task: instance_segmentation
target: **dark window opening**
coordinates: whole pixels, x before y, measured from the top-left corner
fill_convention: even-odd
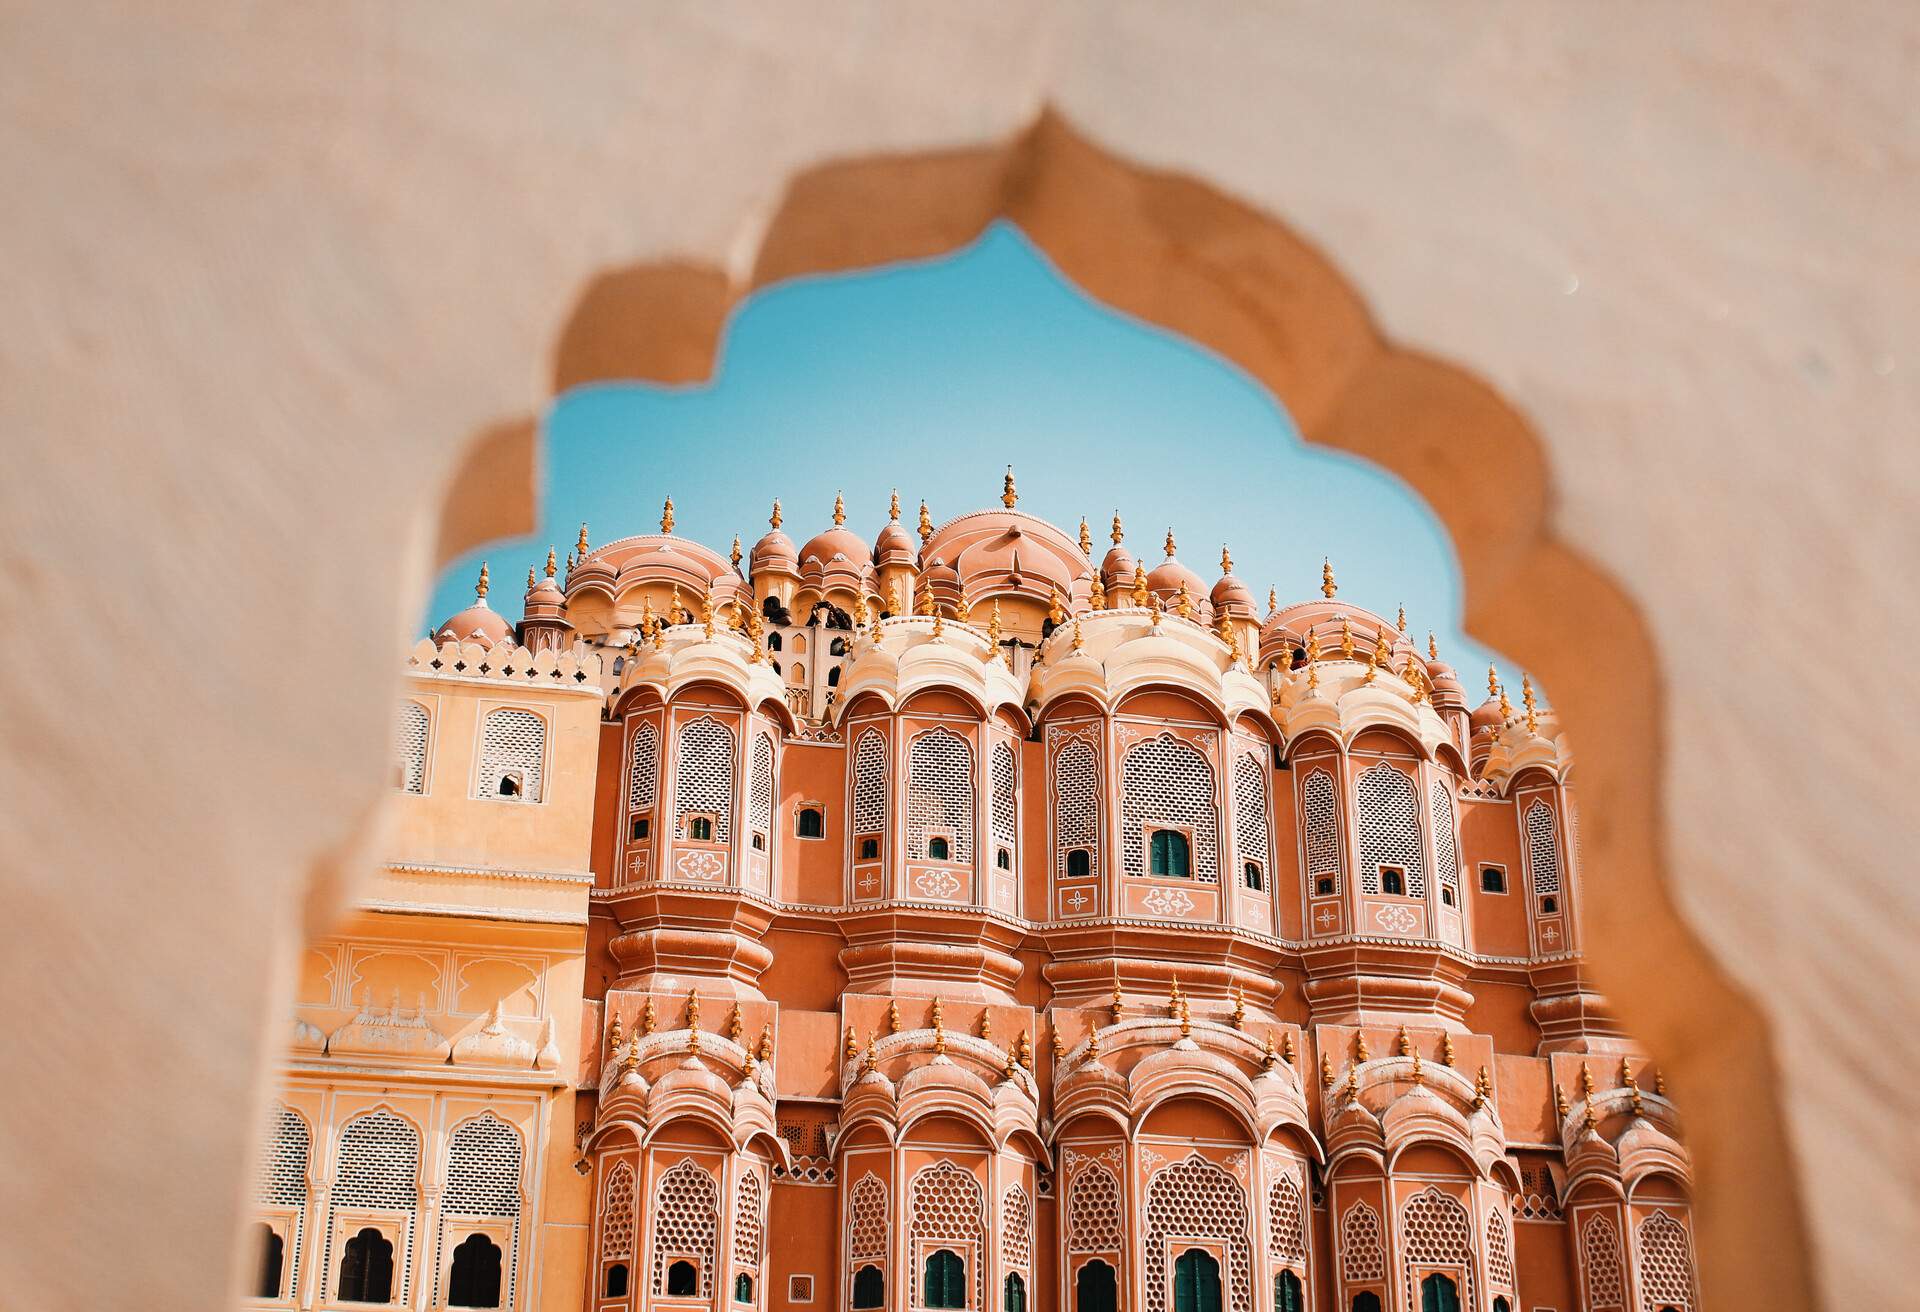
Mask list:
[[[455,1250],[449,1281],[447,1301],[450,1307],[473,1308],[496,1308],[500,1306],[502,1263],[501,1249],[485,1234],[476,1233],[461,1242]]]
[[[340,1264],[336,1297],[341,1301],[390,1303],[393,1295],[393,1244],[377,1228],[366,1227],[346,1242]]]
[[[1364,1291],[1354,1296],[1351,1302],[1350,1312],[1381,1312],[1382,1306],[1378,1295],[1370,1291]]]
[[[1557,914],[1557,898],[1551,895],[1540,898],[1540,910],[1543,915]]]
[[[1174,1275],[1174,1312],[1221,1312],[1221,1286],[1219,1261],[1205,1250],[1194,1248],[1183,1253],[1176,1259]]]
[[[820,838],[824,836],[824,818],[821,809],[809,807],[799,810],[797,820],[797,835],[803,838]]]
[[[710,818],[702,817],[694,817],[689,820],[688,825],[689,837],[695,841],[712,841],[713,829],[713,823]]]
[[[927,841],[927,855],[929,859],[944,861],[950,859],[950,847],[949,842],[944,836],[934,836]]]
[[[733,1294],[734,1301],[742,1303],[751,1303],[753,1299],[753,1279],[751,1275],[746,1273],[738,1273],[735,1278]]]
[[[877,1265],[867,1265],[860,1268],[853,1281],[852,1307],[857,1310],[882,1309],[885,1303],[885,1282],[883,1273]]]
[[[766,848],[766,838],[764,834],[758,832],[754,832],[751,837],[751,845],[754,850],[763,852]]]
[[[1096,1258],[1079,1268],[1075,1283],[1075,1312],[1117,1312],[1117,1283],[1114,1267]]]
[[[630,827],[630,841],[639,841],[647,838],[650,831],[650,819],[645,816],[637,816],[632,819]]]
[[[859,855],[862,860],[876,859],[879,854],[879,844],[877,838],[870,837],[861,839],[859,851]]]
[[[284,1239],[266,1223],[259,1223],[254,1227],[259,1257],[259,1264],[254,1296],[261,1298],[276,1298],[280,1297],[284,1257]]]
[[[828,653],[833,656],[843,656],[847,654],[848,644],[845,638],[836,637],[832,640]]]
[[[606,1297],[621,1297],[627,1295],[629,1284],[629,1269],[625,1263],[615,1263],[608,1268],[605,1276],[604,1289]]]
[[[841,668],[836,666],[829,671],[827,679],[827,687],[837,687],[840,678]]]
[[[1493,1302],[1493,1312],[1511,1312],[1511,1303],[1504,1297],[1496,1297]],[[1663,1308],[1660,1312],[1673,1312],[1672,1309]]]
[[[770,633],[767,637],[767,646],[769,650],[777,652],[782,650],[782,639],[780,634],[776,633]]]
[[[682,1259],[670,1264],[666,1272],[665,1293],[670,1296],[692,1296],[697,1293],[698,1281],[698,1270],[693,1262]]]
[[[1150,833],[1150,874],[1157,876],[1175,878],[1190,878],[1190,845],[1186,835],[1172,830],[1155,830]]]
[[[1379,869],[1381,891],[1386,895],[1405,896],[1405,877],[1403,868],[1381,865]]]
[[[1083,878],[1091,876],[1091,853],[1085,849],[1076,849],[1068,852],[1066,860],[1066,878]]]
[[[1456,1283],[1448,1277],[1436,1273],[1427,1276],[1421,1283],[1421,1312],[1461,1312]]]
[[[1505,871],[1499,867],[1483,866],[1480,872],[1480,886],[1483,892],[1497,894],[1505,894],[1507,890]]]
[[[1443,904],[1450,907],[1455,905],[1455,896],[1453,890],[1450,886],[1442,885],[1441,890],[1441,897]]]
[[[504,797],[516,797],[521,795],[521,783],[517,776],[509,774],[501,777],[497,786],[497,795]]]
[[[1023,1279],[1019,1273],[1009,1273],[1005,1279],[1003,1305],[1003,1312],[1026,1312],[1026,1293]]]
[[[926,1260],[924,1270],[922,1307],[933,1309],[964,1309],[967,1303],[966,1292],[965,1263],[959,1255],[947,1249],[939,1249],[930,1254]]]
[[[1335,892],[1335,879],[1330,876],[1324,876],[1317,879],[1316,884],[1316,896],[1332,896]]]
[[[1245,887],[1254,891],[1262,891],[1264,886],[1263,873],[1260,866],[1252,861],[1244,864],[1243,874]]]
[[[1276,1275],[1274,1285],[1274,1302],[1275,1312],[1304,1312],[1304,1302],[1302,1285],[1297,1275],[1291,1271],[1282,1271]]]
[[[1002,870],[1010,870],[1012,865],[1011,854],[1008,849],[1001,848],[996,851],[996,867]]]

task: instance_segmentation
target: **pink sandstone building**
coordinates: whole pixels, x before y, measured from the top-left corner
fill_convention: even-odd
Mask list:
[[[998,508],[904,526],[898,500],[874,542],[833,521],[799,546],[780,527],[728,556],[674,534],[670,500],[659,532],[576,549],[532,572],[518,629],[478,598],[410,653],[398,718],[390,858],[333,938],[308,950],[258,1175],[254,1307],[494,1307],[592,1312],[907,1309],[1235,1312],[1695,1312],[1689,1163],[1664,1079],[1612,1017],[1583,967],[1574,766],[1552,710],[1494,684],[1477,707],[1431,643],[1340,599],[1331,566],[1311,600],[1260,607],[1224,552],[1211,584],[1175,558],[1137,560],[1114,519],[1107,549],[1020,511],[1011,471]]]

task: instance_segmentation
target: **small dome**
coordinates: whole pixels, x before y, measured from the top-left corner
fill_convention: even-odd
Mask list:
[[[1428,675],[1432,685],[1433,696],[1436,701],[1444,700],[1463,709],[1466,704],[1465,690],[1452,667],[1438,660],[1428,660],[1427,665]]]
[[[874,557],[878,565],[885,567],[900,565],[912,567],[916,560],[917,550],[910,534],[895,520],[891,520],[882,530],[875,544]]]
[[[1216,612],[1225,611],[1239,618],[1255,618],[1254,600],[1250,591],[1243,582],[1232,573],[1232,562],[1229,554],[1223,546],[1222,555],[1222,575],[1214,584],[1208,598]]]
[[[1197,603],[1208,595],[1209,591],[1203,580],[1193,571],[1182,564],[1176,559],[1170,557],[1147,574],[1147,586],[1156,594],[1170,598],[1178,594],[1183,584],[1191,598]]]
[[[780,503],[777,498],[773,503],[769,531],[755,543],[748,558],[749,568],[753,574],[770,573],[797,575],[799,571],[799,557],[793,542],[781,529],[782,516]]]
[[[1090,587],[1090,569],[1075,540],[1044,520],[1010,509],[976,511],[951,520],[931,534],[922,553],[931,579],[934,561],[948,567],[971,606],[998,595],[1022,596],[1044,604],[1057,594],[1070,603]]]
[[[557,569],[555,552],[550,549],[545,576],[539,576],[530,571],[530,583],[523,602],[523,618],[527,620],[565,619],[566,599],[554,580]]]
[[[485,599],[490,588],[488,565],[483,563],[475,588],[476,598],[474,604],[446,620],[434,630],[433,639],[436,643],[455,642],[477,642],[490,646],[513,638],[513,626],[489,607]]]
[[[802,569],[817,562],[821,567],[830,567],[843,562],[857,569],[871,562],[872,552],[866,543],[850,530],[839,526],[819,534],[808,540],[799,553]]]

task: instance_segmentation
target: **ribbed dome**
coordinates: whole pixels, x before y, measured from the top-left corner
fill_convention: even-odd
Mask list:
[[[897,566],[913,567],[917,557],[917,550],[912,537],[897,520],[891,520],[882,530],[875,544],[874,557],[877,564],[882,567]]]
[[[434,630],[433,638],[436,643],[451,641],[481,643],[490,646],[513,637],[513,626],[489,607],[485,599],[490,588],[488,565],[483,563],[475,588],[476,598],[474,604],[446,620]]]
[[[1092,577],[1090,569],[1076,542],[1055,526],[1015,509],[977,511],[954,519],[936,530],[928,541],[921,557],[929,562],[929,577],[935,560],[951,568],[969,606],[995,595],[1017,594],[1040,600],[1049,600],[1056,591],[1067,600],[1085,593]]]
[[[1256,618],[1253,596],[1242,580],[1233,574],[1231,557],[1223,547],[1222,558],[1222,575],[1215,583],[1207,598],[1217,612],[1224,610],[1238,618]]]

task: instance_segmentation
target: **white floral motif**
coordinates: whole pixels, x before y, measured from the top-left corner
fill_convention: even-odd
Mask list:
[[[1086,906],[1089,900],[1087,894],[1082,890],[1076,889],[1062,900],[1077,913]]]
[[[1173,890],[1155,887],[1141,898],[1142,905],[1149,911],[1161,916],[1184,915],[1191,912],[1196,904],[1184,890]]]
[[[1377,908],[1375,912],[1376,923],[1383,929],[1391,933],[1404,934],[1411,932],[1417,924],[1417,918],[1411,910],[1403,906],[1389,905]]]
[[[689,851],[678,854],[675,865],[676,875],[683,879],[701,882],[717,882],[725,876],[725,860],[720,854],[708,851]]]
[[[914,887],[922,896],[944,898],[951,898],[958,894],[962,887],[960,882],[952,873],[942,870],[924,870],[917,873],[914,878]]]

